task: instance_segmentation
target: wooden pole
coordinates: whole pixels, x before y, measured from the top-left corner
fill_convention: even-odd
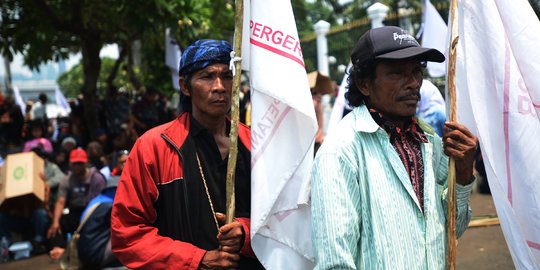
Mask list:
[[[237,160],[238,146],[238,135],[239,113],[239,91],[241,80],[241,61],[234,61],[235,71],[233,82],[231,98],[231,127],[229,137],[230,141],[226,183],[226,223],[230,223],[234,220],[235,206],[235,172]],[[242,34],[243,20],[243,0],[235,0],[235,21],[234,44],[235,57],[241,57]]]
[[[455,163],[454,159],[450,157],[448,168],[448,216],[447,221],[448,227],[447,231],[448,245],[448,269],[453,270],[455,269],[457,244],[456,235],[456,226],[455,222],[456,218],[456,186]],[[448,74],[448,99],[450,104],[449,109],[450,118],[449,120],[453,122],[457,120],[456,113],[456,95],[455,80],[456,58],[456,54],[458,39],[457,16],[457,0],[451,0],[451,35],[449,55]]]

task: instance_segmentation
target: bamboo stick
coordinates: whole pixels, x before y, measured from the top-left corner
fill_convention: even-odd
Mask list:
[[[488,218],[476,219],[471,220],[468,226],[469,228],[478,227],[483,227],[496,225],[500,225],[500,222],[498,217],[486,217]]]
[[[456,218],[456,186],[455,163],[454,159],[450,158],[448,168],[448,217],[447,221],[448,227],[447,231],[448,245],[449,248],[448,253],[448,269],[455,270],[457,244],[456,235],[456,226],[455,222]],[[450,121],[456,121],[456,98],[455,79],[456,57],[456,52],[458,40],[457,15],[457,0],[451,0],[451,35],[449,55],[448,74],[448,98],[450,102]]]
[[[234,64],[236,72],[233,79],[233,82],[231,98],[231,127],[229,137],[230,141],[226,183],[226,223],[230,223],[234,220],[235,206],[235,172],[237,160],[238,146],[238,135],[239,113],[239,91],[241,80],[241,61],[235,61]],[[235,57],[241,57],[242,34],[243,20],[243,0],[235,0],[235,21],[234,44]]]

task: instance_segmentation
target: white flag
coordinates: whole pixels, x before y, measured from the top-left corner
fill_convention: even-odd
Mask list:
[[[18,87],[14,85],[12,85],[12,89],[14,93],[14,97],[16,102],[19,106],[21,110],[23,115],[25,114],[26,105],[20,93],[20,91]]]
[[[167,27],[165,35],[165,61],[166,65],[170,68],[172,80],[173,88],[180,91],[179,82],[179,74],[178,76],[179,69],[179,65],[181,56],[181,52],[178,44],[176,40],[170,36],[170,29]]]
[[[448,29],[446,24],[438,12],[429,0],[425,0],[423,19],[423,26],[422,45],[423,47],[434,48],[440,51],[447,56],[447,39]],[[446,75],[446,69],[447,63],[446,61],[442,63],[432,62],[428,62],[427,67],[429,75],[433,77],[438,77]]]
[[[253,249],[258,258],[267,269],[313,269],[309,199],[309,179],[313,156],[314,138],[317,131],[317,123],[291,4],[289,0],[268,1],[244,1],[243,67],[250,70],[252,111],[251,142],[252,168],[251,236]]]
[[[71,110],[70,106],[67,101],[64,95],[61,91],[58,85],[56,85],[55,88],[55,97],[56,103],[57,105],[65,110],[65,112],[69,114],[69,113]]]
[[[511,253],[516,269],[540,269],[540,168],[539,164],[540,154],[540,49],[538,51],[540,23],[528,2],[524,0],[495,0],[491,1],[461,0],[459,4],[459,36],[456,78],[458,110],[458,119],[476,133],[479,138],[489,183],[503,232]]]

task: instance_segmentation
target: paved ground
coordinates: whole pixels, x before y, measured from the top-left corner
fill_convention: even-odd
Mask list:
[[[458,246],[456,268],[459,269],[489,270],[493,269],[504,270],[515,269],[512,262],[506,243],[499,225],[494,226],[469,228],[459,240]],[[42,255],[29,259],[6,263],[0,265],[0,269],[5,270],[55,270],[60,269],[58,263],[52,262],[46,255]],[[496,214],[491,196],[473,193],[471,200],[471,205],[475,216]]]
[[[515,269],[508,248],[501,230],[500,225],[494,226],[469,228],[458,241],[457,259],[456,266],[457,269],[463,269],[486,270],[496,269],[500,270]],[[496,211],[491,196],[477,193],[473,193],[471,197],[471,207],[473,211],[473,216],[495,215]]]

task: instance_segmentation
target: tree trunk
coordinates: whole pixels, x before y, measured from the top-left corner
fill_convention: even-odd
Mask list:
[[[97,96],[97,84],[101,66],[101,60],[99,54],[101,49],[102,43],[98,35],[87,34],[86,36],[82,38],[82,58],[83,64],[84,82],[82,90],[83,96],[84,117],[88,134],[91,140],[95,139],[95,131],[99,128],[96,108]]]
[[[125,57],[127,53],[127,51],[125,48],[125,46],[122,46],[120,50],[119,56],[114,65],[108,77],[106,82],[109,89],[114,85],[114,80],[116,77],[118,73],[120,65],[124,60]]]

